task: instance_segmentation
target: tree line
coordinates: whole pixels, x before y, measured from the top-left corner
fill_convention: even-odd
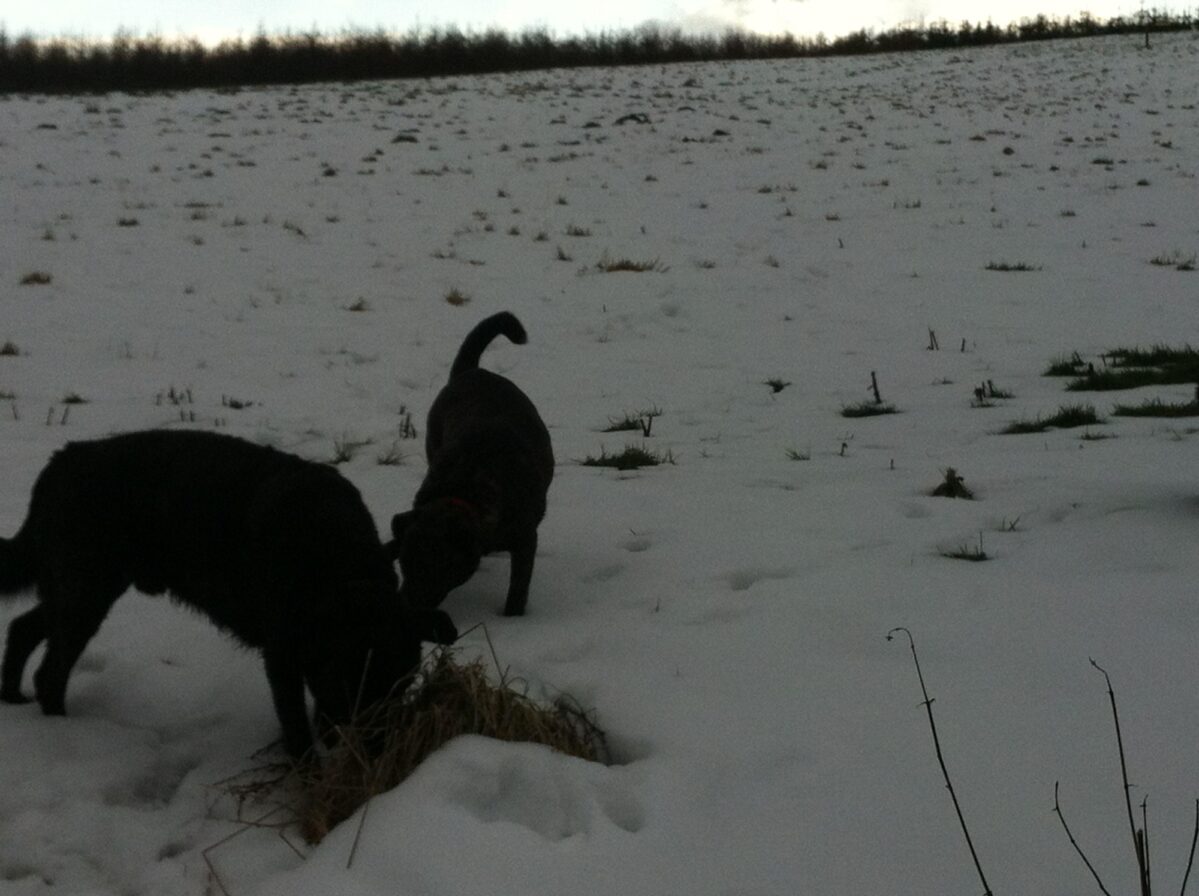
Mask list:
[[[1063,19],[1041,16],[1008,25],[939,22],[919,27],[904,26],[880,32],[864,29],[836,38],[757,34],[736,30],[702,36],[657,26],[561,38],[539,29],[513,34],[496,30],[473,33],[450,28],[416,31],[400,35],[379,31],[350,31],[331,36],[315,33],[258,35],[207,46],[196,40],[169,40],[121,32],[108,42],[70,38],[37,39],[29,34],[13,37],[0,27],[0,93],[148,91],[477,74],[577,67],[814,57],[993,45],[1027,41],[1141,33],[1194,29],[1192,15],[1149,10],[1133,16],[1100,20],[1087,15]]]

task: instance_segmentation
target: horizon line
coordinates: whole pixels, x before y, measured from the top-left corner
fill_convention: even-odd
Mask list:
[[[284,27],[269,29],[260,23],[252,33],[242,29],[223,37],[204,38],[195,33],[179,33],[169,38],[159,27],[142,30],[119,25],[110,35],[63,31],[53,33],[27,29],[9,33],[7,23],[0,19],[0,40],[11,41],[31,40],[36,43],[79,42],[103,46],[125,40],[188,44],[194,42],[209,49],[256,39],[303,38],[329,40],[366,35],[389,37],[417,37],[456,34],[468,37],[497,34],[506,36],[545,35],[556,42],[615,34],[627,35],[639,32],[677,33],[689,37],[718,37],[730,34],[744,34],[770,38],[816,39],[822,37],[833,39],[863,33],[874,35],[907,30],[922,31],[938,25],[958,30],[967,25],[972,28],[993,27],[1004,30],[1041,19],[1055,23],[1091,21],[1101,24],[1124,22],[1153,21],[1158,18],[1186,20],[1191,16],[1187,7],[1176,12],[1167,7],[1141,8],[1132,15],[1097,16],[1085,10],[1062,16],[1043,13],[1023,16],[998,23],[992,15],[982,19],[919,18],[902,20],[886,28],[860,26],[835,34],[825,32],[801,33],[787,29],[776,31],[760,30],[734,23],[718,27],[692,27],[657,19],[648,19],[634,26],[569,31],[536,24],[516,29],[499,26],[421,25],[391,28],[384,26],[367,27],[353,24],[334,29]]]

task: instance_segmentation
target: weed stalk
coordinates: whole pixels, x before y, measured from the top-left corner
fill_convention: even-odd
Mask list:
[[[984,889],[984,896],[994,896],[987,881],[970,834],[955,790],[946,767],[932,709],[932,700],[929,696],[924,680],[912,634],[906,627],[898,627],[888,632],[887,639],[891,641],[897,632],[901,632],[907,636],[923,697],[923,705],[926,710],[938,762],[975,867]]]

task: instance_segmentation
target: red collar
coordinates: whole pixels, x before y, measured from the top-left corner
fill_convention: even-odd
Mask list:
[[[471,503],[461,498],[451,496],[444,499],[446,503],[455,508],[463,511],[477,517],[479,513],[478,509]]]

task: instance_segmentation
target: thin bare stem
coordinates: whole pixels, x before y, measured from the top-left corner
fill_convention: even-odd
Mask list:
[[[1127,767],[1116,701],[1110,677],[1107,672],[1092,659],[1090,661],[1091,665],[1102,673],[1107,683],[1109,699],[1111,705],[1116,733],[1125,797],[1126,809],[1138,865],[1141,896],[1151,896],[1148,874],[1148,858],[1144,850],[1145,846],[1143,832],[1138,831],[1131,802],[1131,786],[1128,779]]]
[[[276,828],[278,837],[291,849],[300,860],[306,860],[307,856],[287,835],[287,830],[283,827]]]
[[[346,865],[347,871],[351,868],[356,855],[363,832],[369,807],[372,800],[368,797],[364,802],[362,806],[362,810],[348,857]]]
[[[1107,896],[1112,896],[1103,883],[1094,867],[1075,839],[1062,813],[1058,794],[1059,790],[1059,782],[1055,782],[1054,795],[1055,799],[1054,812],[1058,817],[1072,845],[1094,878],[1100,890]]]
[[[1140,849],[1145,861],[1144,874],[1146,893],[1151,892],[1151,877],[1150,844],[1147,811],[1147,795],[1143,800],[1141,805],[1142,819],[1142,825],[1139,833]]]
[[[201,855],[209,871],[211,877],[224,896],[230,896],[229,892],[219,874],[211,858],[211,853],[223,846],[230,841],[242,835],[248,830],[264,826],[266,821],[283,807],[277,806],[255,820],[247,822],[242,822],[239,828],[202,850]]]
[[[506,682],[508,673],[508,669],[502,666],[498,658],[498,654],[496,650],[488,629],[485,623],[479,623],[478,625],[482,630],[494,663],[496,671],[500,678],[501,682]]]
[[[962,812],[957,796],[946,767],[932,710],[932,700],[929,696],[923,677],[911,631],[904,627],[897,627],[888,633],[887,637],[890,641],[897,632],[903,632],[908,638],[913,659],[922,693],[935,748],[936,755],[960,825],[976,869],[984,889],[984,896],[992,896],[992,891],[987,881]]]
[[[1193,863],[1196,849],[1196,845],[1199,840],[1199,800],[1196,800],[1196,818],[1192,842],[1187,865],[1180,892],[1180,896],[1185,896],[1186,889]]]

